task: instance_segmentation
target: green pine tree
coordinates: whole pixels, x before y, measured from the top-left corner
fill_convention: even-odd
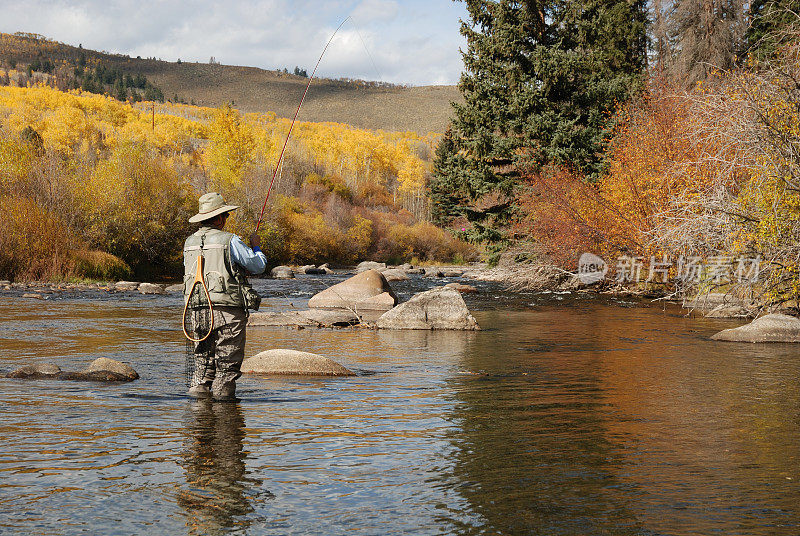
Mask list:
[[[773,55],[780,43],[784,41],[788,35],[795,34],[800,26],[800,0],[753,0],[750,6],[750,18],[751,22],[745,34],[746,52],[754,55],[759,59],[763,59]]]
[[[429,186],[433,216],[438,223],[448,223],[460,218],[470,224],[467,239],[495,243],[503,241],[502,230],[514,216],[516,190],[521,175],[538,171],[551,164],[571,168],[593,177],[603,172],[603,142],[610,129],[614,108],[641,90],[646,63],[646,16],[644,0],[495,0],[466,0],[470,21],[461,23],[468,47],[464,55],[465,70],[458,85],[465,101],[456,107],[450,131],[437,150],[433,178]]]

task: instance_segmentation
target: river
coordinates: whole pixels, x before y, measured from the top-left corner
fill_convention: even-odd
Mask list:
[[[0,295],[0,373],[32,362],[55,362],[66,370],[79,370],[98,356],[129,362],[142,377],[129,384],[0,379],[0,534],[205,534],[687,535],[795,535],[800,533],[800,391],[800,353],[797,346],[712,342],[709,335],[742,322],[686,317],[677,306],[580,294],[509,294],[488,283],[479,283],[480,293],[464,297],[483,330],[475,333],[249,328],[247,356],[269,348],[290,348],[323,354],[359,372],[354,378],[241,378],[238,403],[195,402],[185,397],[183,340],[179,324],[181,297],[92,292],[51,294],[43,301],[28,299],[11,290]],[[301,276],[295,281],[258,280],[267,311],[304,306],[307,298],[343,276]],[[403,298],[438,283],[416,279],[394,285]]]

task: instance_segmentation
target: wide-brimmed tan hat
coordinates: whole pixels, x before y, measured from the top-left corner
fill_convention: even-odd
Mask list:
[[[199,197],[199,213],[190,218],[189,222],[194,223],[201,222],[212,218],[220,214],[235,210],[240,206],[231,205],[227,205],[221,195],[215,192],[210,192]]]

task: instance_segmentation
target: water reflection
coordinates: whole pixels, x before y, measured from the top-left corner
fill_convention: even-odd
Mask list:
[[[178,504],[183,510],[189,535],[224,534],[234,527],[245,529],[253,520],[247,516],[255,511],[252,502],[255,495],[252,491],[262,484],[260,480],[247,477],[246,456],[243,446],[245,435],[245,422],[239,403],[222,403],[209,400],[196,400],[189,403],[186,413],[186,446],[181,464],[185,471],[187,487],[178,497]]]

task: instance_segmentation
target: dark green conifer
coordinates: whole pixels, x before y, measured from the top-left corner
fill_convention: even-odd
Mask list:
[[[465,0],[471,20],[462,23],[461,33],[467,37],[467,51],[463,53],[465,67],[459,85],[465,103],[456,106],[450,132],[437,150],[433,179],[428,189],[432,200],[432,215],[441,224],[460,217],[471,223],[468,238],[477,241],[497,242],[514,212],[516,188],[521,174],[535,172],[550,164],[568,167],[592,177],[603,171],[602,143],[608,132],[615,107],[640,90],[646,63],[646,17],[644,0]]]
[[[759,59],[764,59],[774,54],[776,47],[790,35],[795,34],[800,27],[800,0],[753,0],[750,6],[750,25],[745,33],[746,48],[745,52],[753,55]]]

